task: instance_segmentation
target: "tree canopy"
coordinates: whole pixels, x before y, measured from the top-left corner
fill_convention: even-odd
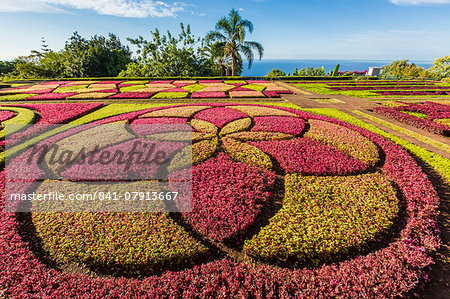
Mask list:
[[[62,50],[56,52],[48,48],[44,39],[42,39],[41,51],[33,50],[29,56],[22,56],[11,62],[14,68],[10,74],[17,78],[61,78],[65,77],[70,78],[80,77],[117,76],[126,66],[131,60],[131,52],[128,46],[123,45],[118,37],[111,33],[108,38],[103,36],[95,35],[89,39],[84,38],[75,31],[72,36],[66,41],[65,46]]]
[[[161,34],[159,30],[151,31],[152,40],[148,41],[141,36],[134,39],[128,38],[129,42],[137,47],[137,58],[132,62],[127,65],[126,69],[120,73],[120,76],[151,77],[182,76],[207,76],[216,75],[212,60],[210,60],[207,54],[203,39],[195,37],[192,33],[189,24],[185,27],[183,23],[180,24],[181,31],[176,37],[169,31],[165,34]]]
[[[210,41],[216,41],[218,46],[223,49],[225,56],[230,58],[231,62],[231,75],[233,76],[241,74],[243,67],[243,61],[242,56],[243,54],[248,61],[248,67],[250,68],[254,59],[254,50],[261,60],[264,50],[263,46],[259,42],[253,41],[245,41],[247,32],[252,33],[254,28],[253,24],[251,21],[242,18],[237,10],[232,9],[227,17],[224,17],[219,20],[215,26],[215,30],[210,31],[205,38]]]
[[[436,73],[443,78],[450,78],[450,56],[445,56],[435,60],[430,70]]]

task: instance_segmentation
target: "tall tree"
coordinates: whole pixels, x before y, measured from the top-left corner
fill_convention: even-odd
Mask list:
[[[158,29],[151,33],[152,38],[149,42],[141,36],[135,39],[128,38],[129,42],[139,48],[136,52],[138,55],[137,59],[127,65],[127,69],[121,72],[120,76],[170,77],[179,76],[185,77],[192,76],[213,76],[212,63],[205,54],[202,38],[196,38],[191,32],[190,25],[185,26],[181,22],[180,27],[181,30],[178,36],[174,35],[169,31],[165,34],[161,34]]]
[[[437,77],[450,78],[450,54],[449,56],[445,56],[437,59],[434,61],[430,71],[436,73]]]
[[[260,60],[262,58],[264,49],[260,43],[255,41],[245,41],[247,31],[252,34],[253,30],[253,25],[251,21],[242,18],[237,10],[232,9],[227,17],[221,18],[217,23],[214,30],[209,32],[206,37],[207,40],[217,41],[224,50],[224,53],[231,59],[231,76],[239,75],[242,70],[242,66],[243,62],[241,54],[243,54],[249,63],[247,67],[251,67],[254,59],[254,55],[253,51],[256,50]]]
[[[231,68],[231,62],[228,55],[225,54],[224,49],[220,42],[209,42],[205,47],[205,51],[209,57],[209,58],[214,65],[218,70],[221,76],[229,76],[229,75]]]

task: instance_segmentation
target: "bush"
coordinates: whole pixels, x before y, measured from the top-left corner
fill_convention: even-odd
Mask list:
[[[273,78],[277,77],[286,76],[286,74],[282,71],[278,69],[272,69],[267,75],[268,78]]]

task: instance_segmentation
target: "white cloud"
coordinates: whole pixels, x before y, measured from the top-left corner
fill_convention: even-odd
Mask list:
[[[392,3],[396,5],[415,5],[434,4],[450,4],[450,0],[388,0]]]
[[[183,11],[186,4],[182,2],[166,3],[161,1],[145,0],[17,0],[13,1],[9,0],[0,0],[0,12],[65,12],[64,8],[69,8],[93,10],[99,14],[106,15],[110,15],[122,17],[142,18],[149,17],[174,17],[178,11]]]

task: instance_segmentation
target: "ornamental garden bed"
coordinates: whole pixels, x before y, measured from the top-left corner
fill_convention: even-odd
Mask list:
[[[363,98],[372,98],[377,99],[381,98],[390,99],[401,99],[416,98],[420,97],[425,98],[450,98],[450,84],[433,81],[335,81],[331,82],[324,81],[320,82],[314,81],[301,81],[297,82],[289,82],[293,85],[313,92],[319,94],[326,94],[330,95],[335,94],[339,94]]]
[[[417,103],[405,103],[401,102],[400,105],[393,107],[375,107],[374,112],[384,115],[404,123],[438,134],[446,136],[450,136],[450,105],[441,104],[433,102]]]
[[[31,85],[12,88],[0,89],[0,101],[27,101],[50,100],[77,100],[100,99],[108,100],[135,99],[152,99],[157,100],[176,99],[229,98],[280,98],[280,94],[289,94],[293,92],[288,89],[268,81],[260,80],[239,80],[234,81],[210,80],[156,80],[152,81],[144,80],[139,81],[54,81]]]
[[[433,254],[440,245],[436,220],[439,198],[431,183],[411,155],[399,145],[375,133],[340,120],[286,107],[229,103],[167,104],[131,104],[67,103],[53,104],[2,105],[0,111],[1,124],[63,123],[100,125],[106,123],[149,124],[188,123],[193,127],[192,156],[192,182],[193,212],[161,213],[8,213],[4,211],[4,186],[2,192],[0,263],[2,293],[8,297],[118,297],[198,297],[202,298],[329,297],[392,297],[405,295],[426,280]],[[23,138],[31,135],[41,139],[38,131],[20,130],[11,135],[11,154],[20,156]],[[58,142],[70,141],[68,133],[55,132],[52,138]],[[135,131],[127,133],[151,140],[155,132]],[[176,84],[163,81],[145,85],[144,89],[159,89],[161,84]],[[173,177],[183,177],[183,164],[173,169]],[[58,88],[78,86],[74,83],[59,83]],[[214,82],[215,86],[223,92],[224,82]],[[5,175],[2,170],[0,184],[5,185]],[[187,86],[205,83],[181,82]],[[184,156],[181,149],[176,155]]]

